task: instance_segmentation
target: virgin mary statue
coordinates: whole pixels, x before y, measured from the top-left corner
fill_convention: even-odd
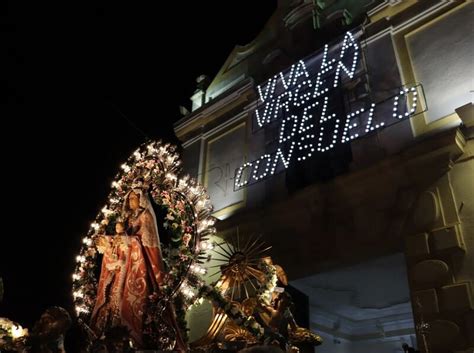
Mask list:
[[[161,288],[163,282],[165,269],[161,251],[156,217],[148,194],[140,184],[135,184],[125,197],[122,212],[122,220],[116,223],[116,234],[112,236],[108,235],[100,236],[96,242],[98,250],[103,253],[103,257],[96,302],[91,318],[91,327],[100,338],[111,327],[123,326],[127,327],[135,347],[143,349],[153,349],[185,351],[185,345],[178,327],[174,309],[171,303],[167,303],[161,313],[153,315],[153,298],[158,298],[158,302],[164,297]]]

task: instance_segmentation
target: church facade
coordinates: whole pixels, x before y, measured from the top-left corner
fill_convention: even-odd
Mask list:
[[[202,77],[192,99],[192,111],[175,123],[175,133],[182,143],[185,171],[205,185],[214,206],[218,236],[223,238],[261,235],[272,248],[272,258],[287,270],[291,285],[309,297],[309,325],[326,340],[317,352],[401,352],[403,342],[424,352],[472,352],[474,345],[474,111],[472,103],[474,84],[474,48],[472,23],[474,4],[469,1],[365,1],[336,0],[323,2],[279,0],[277,8],[254,41],[244,46],[236,46],[216,76],[209,83]]]

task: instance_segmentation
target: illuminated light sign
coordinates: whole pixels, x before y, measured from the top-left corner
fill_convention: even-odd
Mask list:
[[[355,100],[349,108],[344,100],[345,95],[350,88],[358,84],[366,76],[361,48],[358,39],[361,35],[360,31],[356,33],[346,32],[342,41],[333,45],[326,44],[320,52],[294,64],[288,69],[279,73],[257,87],[258,97],[258,105],[254,113],[254,124],[256,129],[271,128],[278,131],[275,136],[276,144],[272,153],[267,152],[254,160],[244,163],[236,170],[234,178],[234,191],[267,178],[286,169],[295,162],[304,161],[319,153],[326,153],[340,145],[346,144],[358,138],[391,125],[420,112],[419,98],[422,93],[422,86],[418,84],[397,89],[396,93],[379,102],[372,102],[366,99]],[[278,127],[273,126],[276,122],[280,122]]]

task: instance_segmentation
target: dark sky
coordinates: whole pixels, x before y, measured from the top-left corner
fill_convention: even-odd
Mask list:
[[[4,278],[5,296],[0,306],[0,314],[30,327],[45,308],[51,305],[70,306],[70,289],[75,255],[79,248],[83,234],[108,194],[111,180],[121,163],[146,137],[126,121],[124,115],[149,137],[175,141],[171,124],[179,118],[178,105],[190,105],[189,97],[195,88],[195,78],[201,74],[215,75],[235,44],[246,44],[254,38],[276,7],[276,0],[204,1],[189,1],[119,2],[100,1],[11,1],[1,5],[2,61],[1,80],[7,79],[7,94],[1,96],[2,152],[4,193],[2,222],[6,227],[1,234],[0,249],[0,276]]]

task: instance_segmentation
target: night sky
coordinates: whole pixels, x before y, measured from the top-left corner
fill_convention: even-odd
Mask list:
[[[171,125],[180,117],[178,105],[190,106],[189,98],[195,88],[195,78],[201,74],[215,75],[235,45],[248,43],[256,36],[276,7],[276,0],[206,1],[178,1],[132,2],[100,1],[47,1],[24,2],[14,1],[1,4],[2,60],[1,80],[7,79],[7,94],[1,95],[3,185],[6,192],[3,201],[3,228],[0,245],[0,276],[4,279],[5,297],[0,306],[0,314],[29,327],[49,305],[59,305],[71,309],[71,277],[82,238],[95,214],[102,206],[109,191],[111,181],[119,166],[137,146],[150,137],[176,142]]]

